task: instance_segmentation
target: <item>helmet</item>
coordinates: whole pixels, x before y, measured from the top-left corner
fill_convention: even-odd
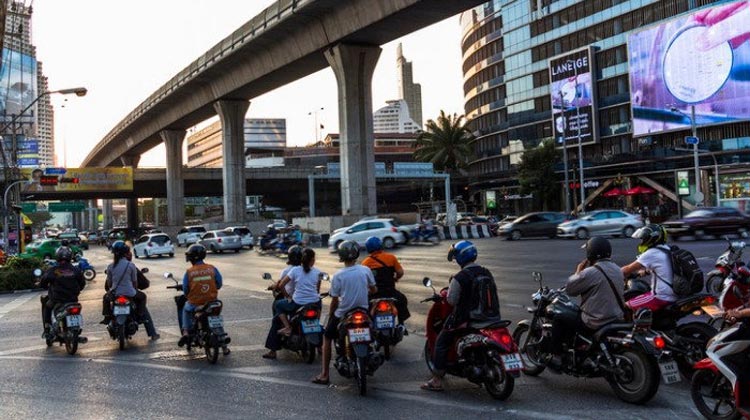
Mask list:
[[[122,257],[126,255],[130,250],[130,248],[125,242],[121,240],[118,240],[113,243],[111,247],[111,251],[115,256],[116,257]]]
[[[73,254],[70,248],[66,246],[60,246],[56,251],[55,255],[55,259],[59,262],[66,261],[70,262],[73,258]]]
[[[735,276],[735,280],[744,285],[749,285],[750,283],[750,268],[749,270],[747,266],[742,266],[737,269],[737,275]]]
[[[665,229],[661,225],[655,224],[650,224],[636,230],[631,237],[635,239],[641,239],[638,248],[639,253],[643,253],[648,249],[661,244],[665,244],[667,240],[667,234]]]
[[[608,239],[600,237],[593,237],[586,242],[582,247],[586,252],[586,257],[589,261],[594,262],[603,259],[610,258],[612,253],[612,248],[610,243]]]
[[[194,264],[198,261],[205,259],[206,255],[206,249],[203,245],[199,244],[193,244],[187,249],[185,253],[186,261],[190,262]]]
[[[296,266],[300,265],[301,263],[303,248],[298,245],[294,245],[289,248],[287,252],[288,256],[287,264],[291,265]]]
[[[371,253],[375,251],[382,250],[382,242],[378,237],[372,236],[367,239],[365,243],[365,246],[368,253]]]
[[[358,258],[360,253],[359,246],[355,241],[347,240],[341,243],[338,247],[338,254],[341,262],[356,261]]]
[[[451,246],[447,258],[449,262],[455,260],[462,267],[467,264],[476,260],[478,253],[476,248],[472,242],[465,240],[463,240]]]

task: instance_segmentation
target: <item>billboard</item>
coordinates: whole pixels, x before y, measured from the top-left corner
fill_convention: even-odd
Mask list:
[[[593,85],[593,56],[591,46],[571,52],[550,59],[549,63],[550,81],[550,89],[554,135],[558,144],[562,144],[563,138],[566,142],[573,140],[577,145],[579,137],[583,144],[592,143],[597,140],[595,120],[595,112],[596,108]]]
[[[21,175],[27,179],[37,181],[37,183],[25,185],[23,191],[28,192],[100,192],[133,191],[133,167],[107,167],[105,168],[27,168],[21,169]]]
[[[696,11],[630,34],[628,38],[630,82],[634,136],[642,136],[660,132],[685,129],[691,126],[691,113],[694,106],[696,125],[708,125],[750,119],[750,29],[750,3],[746,1],[734,1]]]
[[[8,123],[37,98],[37,63],[34,57],[3,47],[2,54],[2,68],[0,72],[0,123]],[[28,111],[16,121],[20,123],[33,123],[35,113],[33,109]]]

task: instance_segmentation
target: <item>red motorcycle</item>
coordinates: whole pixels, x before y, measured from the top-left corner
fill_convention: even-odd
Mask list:
[[[516,345],[507,328],[511,321],[498,321],[481,328],[463,328],[448,353],[447,374],[465,378],[474,383],[482,385],[492,397],[501,400],[507,399],[513,391],[515,378],[519,377],[524,366]],[[447,288],[443,288],[439,294],[434,288],[430,279],[426,277],[422,280],[424,285],[433,289],[433,296],[421,302],[434,302],[427,316],[426,329],[427,340],[425,344],[424,353],[428,368],[434,373],[433,352],[437,339],[445,321],[452,311],[452,306],[447,303]]]
[[[737,273],[737,269],[746,265],[741,261],[743,250],[746,246],[745,242],[741,241],[732,242],[725,236],[728,246],[726,251],[719,256],[715,263],[715,269],[709,272],[706,276],[706,291],[716,296],[720,296],[725,285],[730,278]]]

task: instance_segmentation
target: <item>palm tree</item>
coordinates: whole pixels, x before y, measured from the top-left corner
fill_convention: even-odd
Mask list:
[[[442,170],[453,172],[468,166],[469,160],[473,154],[471,143],[474,137],[464,121],[464,115],[446,115],[442,109],[437,120],[428,120],[424,131],[419,134],[416,140],[416,150],[414,154],[415,160],[423,162],[431,162],[436,170]]]

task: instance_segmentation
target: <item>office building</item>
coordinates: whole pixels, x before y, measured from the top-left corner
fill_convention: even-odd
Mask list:
[[[245,154],[248,158],[282,156],[286,143],[286,119],[245,119],[244,130]],[[223,163],[222,138],[221,121],[216,121],[208,126],[188,135],[188,167],[221,167]]]
[[[397,66],[398,88],[400,99],[402,99],[408,104],[409,114],[416,124],[421,129],[423,123],[422,118],[422,106],[421,85],[413,82],[413,75],[412,62],[406,60],[403,54],[402,46],[399,42],[397,49]]]
[[[373,117],[373,127],[374,133],[417,133],[422,128],[411,118],[408,105],[404,99],[386,101],[387,105],[374,112]]]

